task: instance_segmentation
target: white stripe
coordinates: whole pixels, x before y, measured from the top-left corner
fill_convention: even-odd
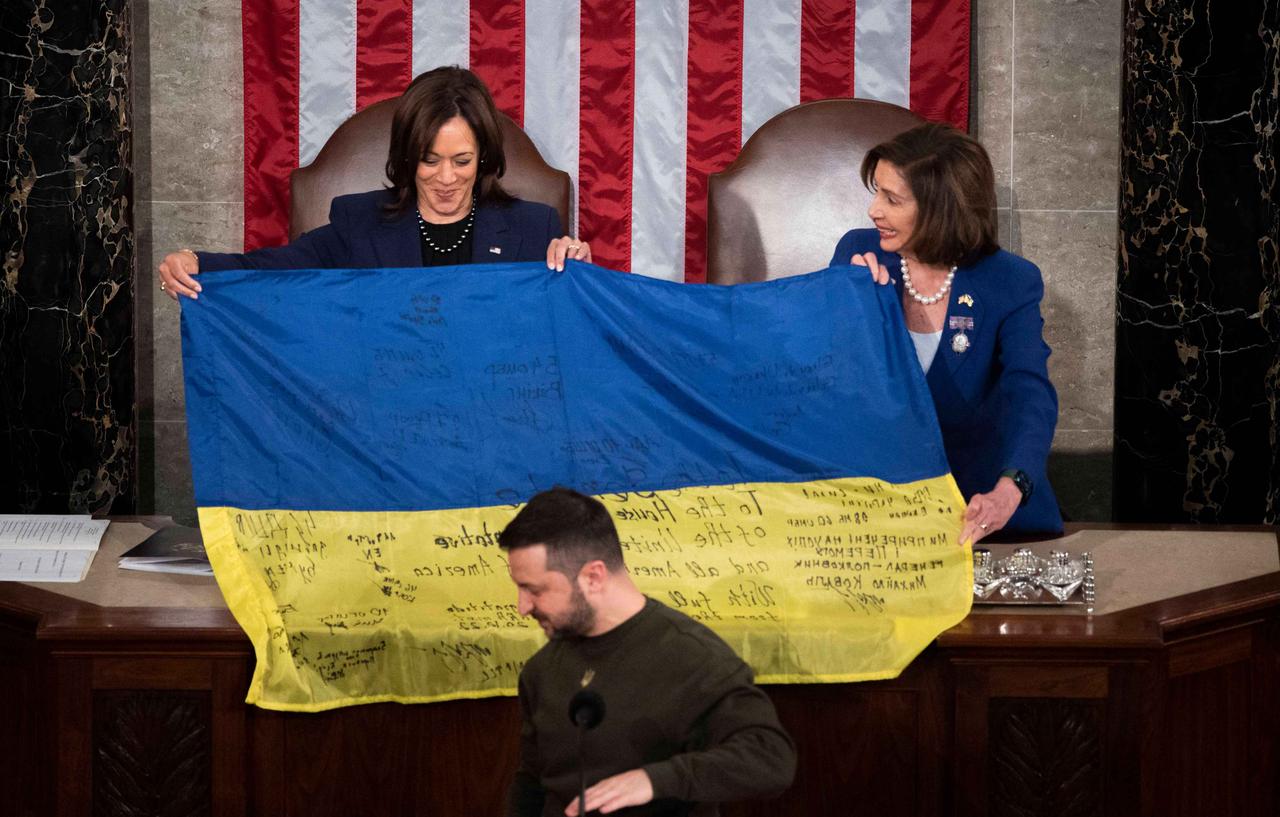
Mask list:
[[[299,162],[302,167],[310,163],[336,128],[355,112],[356,0],[301,0],[299,10]]]
[[[631,271],[676,282],[684,280],[687,112],[688,0],[673,0],[661,3],[644,0],[635,3],[635,36],[636,40],[631,258]]]
[[[434,68],[447,65],[469,67],[470,27],[470,0],[413,0],[413,48],[412,63],[414,76]]]
[[[574,223],[569,225],[570,231],[576,236],[578,178],[580,74],[580,4],[569,0],[525,0],[525,78],[524,129],[549,165],[569,173],[573,181],[574,197],[572,204]]]
[[[744,38],[742,143],[746,142],[755,131],[771,117],[800,102],[800,83],[801,0],[744,0]]]
[[[856,11],[854,55],[854,93],[857,97],[891,102],[905,107],[909,106],[909,81],[911,34],[911,2],[907,0],[858,0]]]

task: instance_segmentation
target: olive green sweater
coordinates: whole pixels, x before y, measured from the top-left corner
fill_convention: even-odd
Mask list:
[[[578,790],[577,730],[568,717],[569,701],[591,672],[589,688],[604,697],[606,712],[603,722],[585,735],[586,787],[606,777],[643,767],[655,788],[652,804],[615,813],[625,815],[716,815],[718,802],[776,796],[791,784],[795,768],[795,747],[779,723],[771,700],[753,683],[750,668],[709,628],[649,598],[642,611],[602,636],[551,640],[525,665],[520,677],[519,692],[523,723],[521,763],[512,788],[508,814],[514,817],[561,815]]]

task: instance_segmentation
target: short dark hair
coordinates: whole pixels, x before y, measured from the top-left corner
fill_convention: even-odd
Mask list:
[[[873,148],[866,155],[861,166],[861,178],[868,189],[874,190],[874,173],[880,161],[890,162],[901,172],[910,187],[918,208],[915,227],[905,248],[926,264],[959,265],[969,264],[999,249],[997,209],[993,169],[986,149],[975,139],[947,124],[927,123],[908,130]]]
[[[601,560],[611,572],[625,569],[620,542],[613,520],[605,506],[598,500],[568,488],[558,486],[534,495],[498,536],[499,545],[504,551],[541,544],[547,548],[547,567],[574,579],[584,565],[593,560]]]
[[[486,86],[472,71],[455,66],[445,66],[428,71],[415,78],[398,100],[393,116],[386,170],[387,177],[396,193],[396,199],[388,209],[399,212],[407,211],[416,204],[415,176],[418,164],[429,152],[441,126],[454,116],[462,116],[475,134],[478,150],[477,199],[481,202],[504,202],[512,198],[498,183],[506,168],[502,130],[497,109]]]

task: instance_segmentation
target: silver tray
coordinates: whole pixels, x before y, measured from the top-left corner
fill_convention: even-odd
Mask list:
[[[987,548],[973,548],[974,569],[973,604],[980,605],[1084,606],[1092,614],[1096,601],[1096,586],[1092,553],[1086,551],[1074,556],[1070,552],[1053,550],[1047,557],[1037,556],[1030,548],[1020,547],[1004,558],[996,559]]]

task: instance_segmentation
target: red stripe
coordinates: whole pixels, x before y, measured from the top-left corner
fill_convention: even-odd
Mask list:
[[[289,173],[298,166],[299,32],[298,0],[244,0],[242,13],[244,144],[244,250],[286,243],[288,239]]]
[[[524,62],[525,40],[523,0],[470,0],[470,67],[487,85],[498,108],[522,126],[524,105]],[[552,42],[545,47],[558,47]]]
[[[630,270],[632,191],[632,164],[634,144],[634,96],[635,20],[633,4],[607,0],[582,0],[580,24],[579,183],[579,234],[591,243],[594,262],[613,269]]]
[[[412,0],[356,0],[356,46],[355,61],[356,83],[356,109],[360,110],[374,103],[400,94],[412,78]]]
[[[705,282],[707,185],[708,174],[722,170],[737,157],[741,144],[743,53],[743,7],[741,1],[692,0],[689,11],[685,268],[685,281]]]
[[[929,120],[948,122],[962,129],[968,129],[970,77],[970,0],[913,0],[911,17],[912,41],[910,60],[910,109]]]
[[[803,103],[819,99],[852,97],[854,93],[854,55],[856,0],[803,0],[801,18],[800,69],[800,98]]]

